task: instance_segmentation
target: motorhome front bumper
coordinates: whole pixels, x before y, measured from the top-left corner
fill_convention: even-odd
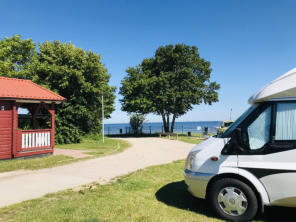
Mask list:
[[[201,173],[197,172],[193,172],[189,170],[186,169],[184,173],[185,181],[185,182],[188,186],[188,190],[192,195],[196,197],[205,199],[206,195],[206,191],[207,185],[210,180],[214,175],[215,174]]]

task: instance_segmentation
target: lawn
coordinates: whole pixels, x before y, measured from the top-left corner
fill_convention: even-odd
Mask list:
[[[193,133],[191,134],[193,135],[189,136],[186,134],[178,134],[178,139],[181,141],[193,144],[197,144],[201,142],[202,141],[204,140],[200,139],[201,137],[202,139],[202,135],[198,133]]]
[[[4,221],[31,222],[46,221],[86,221],[90,222],[109,221],[123,222],[128,221],[151,222],[199,222],[204,221],[211,222],[220,220],[214,217],[206,201],[192,197],[187,191],[183,178],[184,161],[178,161],[173,163],[165,165],[150,167],[119,178],[117,182],[107,185],[97,185],[87,186],[83,189],[79,191],[68,190],[53,194],[46,195],[45,197],[24,202],[4,208],[0,208],[0,218]],[[267,210],[267,214],[263,217],[258,218],[262,221],[291,221],[294,217],[294,210],[287,208],[272,208]]]
[[[18,158],[20,159],[5,160],[1,160],[0,163],[0,172],[4,172],[9,171],[24,169],[31,170],[45,168],[47,168],[59,165],[70,163],[76,160],[74,158],[62,155],[56,155],[58,156],[53,156],[37,157],[24,159]]]
[[[179,135],[178,133],[178,140],[188,143],[195,144],[197,144],[203,141],[204,139],[203,140],[203,135],[200,133],[192,133],[191,136],[188,136],[188,135],[184,133],[180,133]],[[177,139],[176,136],[171,136],[170,139],[175,140]],[[168,139],[170,137],[166,136],[162,136],[162,138]],[[213,134],[208,135],[211,136],[215,134]]]
[[[73,144],[66,144],[56,145],[56,148],[67,149],[79,150],[83,150],[87,151],[85,153],[97,156],[101,156],[108,155],[114,153],[120,152],[129,147],[131,145],[127,142],[119,139],[113,139],[108,137],[104,137],[104,143],[102,142],[102,138],[98,136],[87,136],[82,139],[81,143]]]
[[[55,156],[37,157],[24,159],[18,158],[20,159],[4,160],[0,161],[0,172],[3,172],[23,169],[34,170],[36,169],[47,168],[70,163],[77,161],[82,159],[77,159],[70,157],[62,155],[57,155]],[[56,147],[67,149],[74,149],[85,150],[90,154],[94,156],[87,158],[90,158],[107,155],[123,151],[125,149],[131,145],[127,142],[122,140],[117,139],[105,138],[105,142],[103,145],[101,138],[93,137],[85,137],[80,144],[75,144],[57,145]]]

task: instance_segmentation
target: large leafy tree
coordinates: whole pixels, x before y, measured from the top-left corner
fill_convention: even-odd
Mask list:
[[[40,84],[49,89],[58,93],[66,98],[66,102],[56,106],[56,143],[64,143],[79,142],[81,135],[88,133],[98,133],[101,128],[101,120],[102,116],[101,103],[101,96],[104,95],[105,118],[108,118],[114,109],[115,87],[110,87],[109,82],[110,76],[101,61],[101,57],[96,53],[78,48],[71,44],[61,43],[59,41],[45,42],[39,45],[37,51],[36,44],[30,39],[22,40],[18,34],[12,37],[0,40],[0,75],[4,76],[29,79],[33,80],[35,83]]]
[[[218,95],[217,91],[221,86],[215,82],[210,81],[211,68],[209,62],[200,57],[197,47],[193,46],[189,46],[181,44],[158,47],[153,58],[144,59],[140,65],[126,69],[127,75],[122,81],[122,85],[120,89],[120,93],[123,97],[121,101],[123,111],[140,113],[144,114],[151,113],[161,115],[163,122],[165,132],[173,132],[176,118],[183,115],[190,110],[196,105],[203,103],[211,105],[214,102],[218,102]],[[172,118],[171,123],[170,127],[170,118]]]
[[[34,59],[36,54],[36,46],[32,39],[28,39],[22,40],[20,35],[15,35],[10,38],[6,37],[0,41],[0,72],[2,76],[21,78],[33,78],[32,74],[28,70]]]
[[[101,104],[101,96],[104,95],[104,110],[105,118],[108,118],[114,109],[115,88],[108,85],[110,76],[102,63],[100,62],[101,58],[98,54],[78,48],[71,44],[63,43],[56,41],[51,42],[45,42],[39,45],[39,51],[37,54],[37,61],[31,66],[38,77],[37,82],[67,98],[67,101],[56,107],[57,137],[57,142],[64,143],[74,142],[80,137],[76,134],[91,133],[99,133],[101,126],[102,113]]]

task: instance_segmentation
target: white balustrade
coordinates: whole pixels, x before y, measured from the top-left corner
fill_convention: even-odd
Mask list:
[[[43,147],[47,147],[51,145],[50,143],[51,133],[49,132],[22,132],[22,143],[21,147],[24,148],[28,148]]]

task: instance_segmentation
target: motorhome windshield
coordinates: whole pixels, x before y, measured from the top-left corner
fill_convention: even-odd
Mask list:
[[[236,129],[239,124],[258,106],[256,105],[252,105],[254,106],[249,107],[249,109],[247,109],[233,124],[220,136],[225,138],[230,137],[231,134],[234,129]]]

